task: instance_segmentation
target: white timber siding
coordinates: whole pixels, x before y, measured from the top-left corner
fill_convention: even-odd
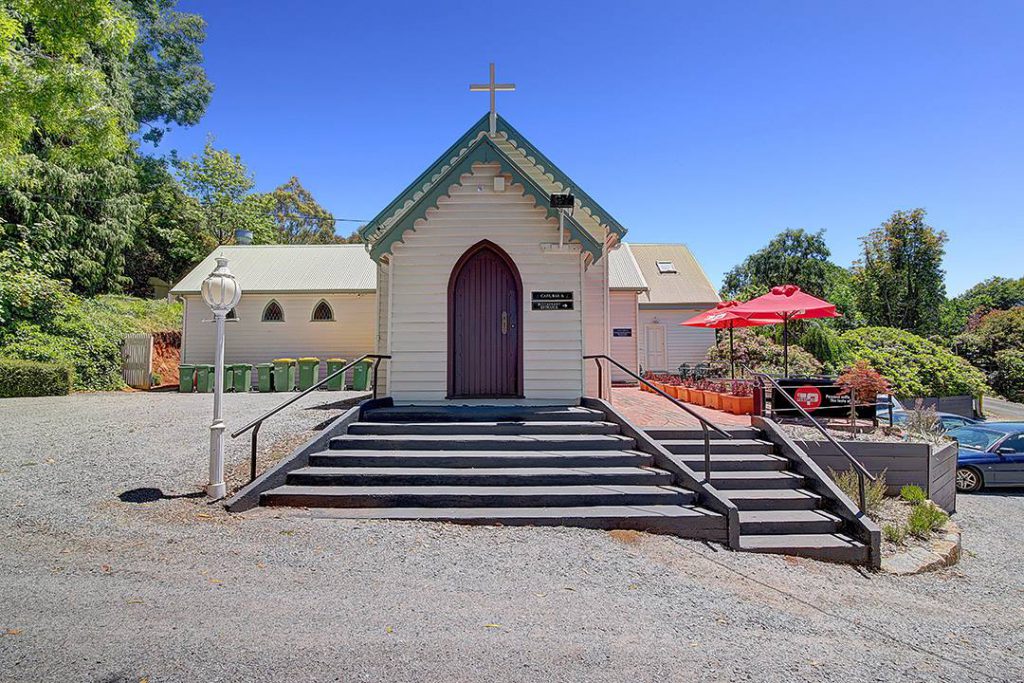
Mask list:
[[[377,270],[377,322],[376,353],[384,355],[390,355],[389,333],[390,289],[390,268],[388,263],[379,263]],[[378,373],[378,395],[383,396],[389,395],[389,384],[390,360],[385,359],[380,362]]]
[[[377,303],[375,294],[274,294],[244,293],[236,309],[238,320],[226,322],[225,363],[256,363],[269,362],[276,358],[318,357],[322,360],[339,357],[351,360],[363,354],[373,353],[375,346]],[[185,295],[185,309],[183,343],[183,358],[185,363],[213,363],[215,332],[212,314],[199,295]],[[277,301],[284,311],[284,322],[262,322],[263,309],[272,300]],[[311,321],[313,309],[321,299],[327,301],[334,313],[334,321]],[[321,363],[321,372],[326,373],[326,363]]]
[[[585,322],[585,355],[611,355],[610,350],[608,321],[609,301],[607,255],[602,260],[588,268],[583,275],[584,286],[583,314]],[[598,377],[597,367],[594,360],[585,360],[586,379],[585,394],[594,397],[603,396],[608,399],[611,382],[611,377],[607,372],[603,373],[604,386],[599,394],[597,381]],[[608,363],[603,361],[604,368],[608,368]]]
[[[389,392],[399,402],[443,401],[447,393],[447,290],[452,268],[465,251],[485,238],[507,251],[519,270],[523,288],[524,397],[528,400],[577,400],[581,394],[583,345],[580,254],[576,248],[559,252],[543,251],[541,245],[558,243],[557,221],[546,218],[545,209],[535,206],[535,200],[507,177],[504,191],[495,192],[493,180],[500,170],[499,164],[477,164],[437,202],[393,250],[390,263],[389,320],[388,341],[392,358],[389,376]],[[531,291],[573,291],[576,304],[572,311],[531,311]]]
[[[640,308],[638,324],[639,330],[638,344],[641,364],[644,370],[659,372],[673,372],[683,363],[693,364],[705,361],[706,352],[715,342],[715,330],[681,326],[680,323],[694,316],[704,309],[652,309]],[[664,367],[652,367],[649,363],[649,358],[646,347],[646,325],[657,324],[664,326],[666,351]]]
[[[640,336],[643,330],[638,327],[638,303],[637,291],[610,291],[610,320],[608,334],[611,349],[610,356],[634,372],[638,372],[638,347]],[[613,366],[612,381],[635,383],[635,379]],[[614,330],[617,329],[631,329],[632,336],[626,337],[614,337]]]

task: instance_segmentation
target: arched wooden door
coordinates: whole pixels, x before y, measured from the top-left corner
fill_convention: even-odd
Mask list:
[[[485,240],[467,250],[453,268],[448,287],[448,398],[497,398],[522,397],[522,286],[518,271],[510,257],[498,246]]]

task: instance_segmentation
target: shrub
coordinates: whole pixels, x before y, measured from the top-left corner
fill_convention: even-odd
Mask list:
[[[904,485],[900,491],[900,498],[913,505],[918,505],[925,502],[927,500],[927,496],[925,492],[920,486],[914,485]]]
[[[877,474],[874,482],[865,481],[865,495],[867,508],[864,512],[870,517],[874,516],[879,512],[887,490],[885,470]],[[839,488],[853,501],[855,506],[859,505],[859,481],[857,473],[853,468],[839,472],[830,468],[829,473]]]
[[[866,327],[844,333],[841,337],[847,347],[848,361],[852,363],[864,358],[891,382],[893,393],[900,397],[971,395],[978,395],[986,389],[985,376],[962,358],[926,339],[906,331],[888,327]]]
[[[956,338],[955,347],[968,359],[987,373],[989,380],[995,389],[1008,398],[1017,401],[1024,400],[1024,306],[1008,310],[994,310],[984,315],[965,333]]]
[[[851,424],[856,424],[856,405],[863,405],[876,404],[878,395],[890,393],[890,385],[888,380],[876,371],[867,360],[860,359],[854,365],[846,369],[838,378],[836,383],[842,387],[838,395],[849,395],[851,399],[849,412]]]
[[[885,540],[895,544],[904,545],[907,533],[907,528],[900,524],[887,523],[883,525],[882,530]]]
[[[781,374],[783,370],[783,346],[765,335],[757,334],[749,329],[735,330],[735,359],[737,364],[742,363],[754,370],[771,374]],[[789,344],[789,363],[790,373],[794,375],[814,375],[822,373],[822,364],[798,345]],[[730,354],[728,336],[723,334],[717,345],[708,349],[707,360],[717,363],[729,363]]]
[[[72,372],[70,367],[64,364],[29,361],[20,359],[0,358],[0,398],[66,395],[70,392],[72,385]]]
[[[799,346],[811,354],[827,368],[831,370],[840,367],[845,355],[845,346],[840,337],[832,328],[820,322],[811,321],[806,332],[799,338]]]
[[[932,532],[939,529],[945,524],[948,519],[948,515],[932,503],[926,503],[915,506],[908,519],[908,525],[909,533],[919,538],[928,538]]]

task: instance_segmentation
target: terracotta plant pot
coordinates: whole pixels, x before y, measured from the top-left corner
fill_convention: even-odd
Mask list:
[[[701,406],[705,405],[704,391],[697,389],[691,389],[690,392],[691,402],[695,405]]]
[[[720,410],[723,406],[721,401],[723,394],[713,391],[706,391],[704,397],[705,403],[703,404],[707,407]]]
[[[736,415],[736,404],[735,402],[736,396],[729,394],[722,394],[720,401],[722,410]]]
[[[682,386],[679,389],[679,399],[685,402],[690,402],[690,388]]]
[[[748,415],[753,414],[754,406],[754,401],[753,396],[733,396],[735,411],[729,411],[739,415]]]
[[[669,391],[670,395],[677,399],[682,399],[682,393],[684,389],[682,386],[674,385],[668,388],[671,390]]]

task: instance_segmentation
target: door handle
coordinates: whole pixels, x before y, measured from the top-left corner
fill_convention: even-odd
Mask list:
[[[501,330],[503,335],[506,335],[508,332],[508,313],[505,311],[503,311],[501,321]]]

